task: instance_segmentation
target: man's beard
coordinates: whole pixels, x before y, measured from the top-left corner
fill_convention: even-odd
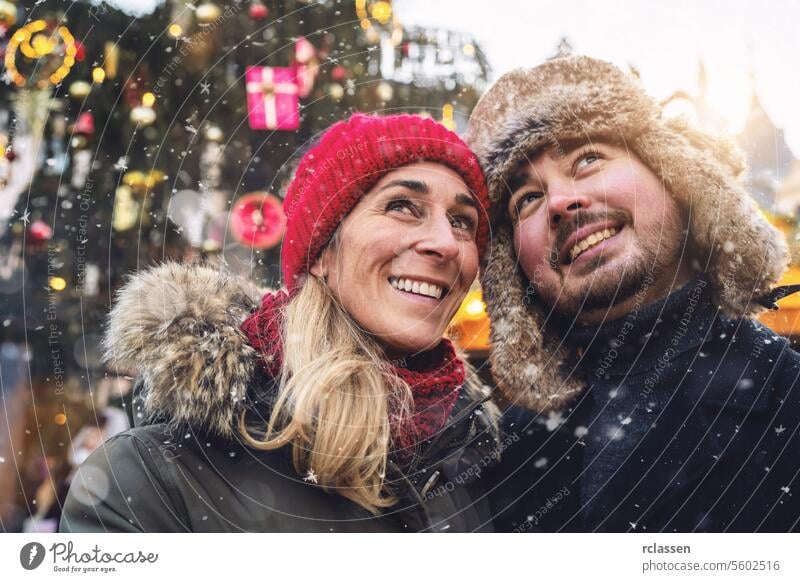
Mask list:
[[[662,228],[650,233],[637,233],[632,243],[640,253],[626,261],[620,268],[603,268],[611,259],[602,253],[594,257],[580,267],[591,274],[578,289],[570,289],[563,286],[549,289],[539,289],[539,297],[562,318],[573,318],[583,312],[590,312],[604,309],[608,310],[627,301],[639,293],[644,292],[670,268],[676,268],[680,261],[682,227],[677,216],[670,216]],[[563,241],[580,226],[608,218],[621,220],[626,229],[634,229],[629,214],[612,212],[603,216],[586,213],[573,225],[567,226],[555,237],[558,242]]]
[[[607,262],[608,258],[601,255],[594,258],[587,266],[600,276],[589,278],[586,285],[576,291],[563,288],[557,291],[556,301],[552,308],[563,317],[573,317],[583,311],[595,311],[601,309],[609,309],[628,300],[636,294],[658,276],[659,268],[656,255],[651,249],[644,249],[643,255],[636,260],[628,262],[616,277],[616,272],[601,273],[597,272]]]

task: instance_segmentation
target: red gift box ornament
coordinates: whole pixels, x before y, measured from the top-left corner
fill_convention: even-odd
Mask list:
[[[269,67],[253,67],[246,68],[246,83],[249,125],[253,129],[282,130],[296,130],[299,126],[299,91],[296,79],[296,72],[294,68]]]

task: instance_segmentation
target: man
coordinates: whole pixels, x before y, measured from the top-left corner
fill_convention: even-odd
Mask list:
[[[506,415],[507,430],[520,438],[506,449],[492,496],[498,529],[518,531],[786,531],[800,529],[800,380],[800,357],[780,338],[751,318],[780,295],[773,289],[787,265],[787,248],[781,234],[767,223],[741,185],[744,164],[735,146],[691,128],[683,121],[662,119],[658,105],[642,90],[636,78],[607,63],[583,57],[570,57],[507,73],[481,99],[471,117],[467,138],[486,168],[493,206],[492,250],[482,269],[482,281],[492,328],[492,370],[499,388],[511,405]]]

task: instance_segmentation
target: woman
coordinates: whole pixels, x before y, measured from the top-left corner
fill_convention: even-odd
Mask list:
[[[253,302],[260,294],[243,283],[207,267],[166,264],[139,275],[123,288],[111,316],[106,343],[110,360],[140,370],[145,418],[150,422],[112,439],[87,460],[74,480],[61,523],[61,531],[467,531],[487,528],[488,516],[482,496],[476,494],[481,468],[497,455],[496,414],[443,334],[475,277],[488,237],[486,186],[476,158],[456,135],[430,119],[407,115],[380,117],[357,115],[332,127],[301,161],[283,204],[288,224],[281,251],[285,291],[264,294],[257,310]]]

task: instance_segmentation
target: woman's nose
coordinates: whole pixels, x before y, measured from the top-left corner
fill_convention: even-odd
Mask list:
[[[456,238],[449,216],[445,212],[440,212],[428,218],[423,225],[420,225],[418,234],[419,238],[414,246],[417,251],[423,254],[431,255],[435,255],[443,259],[452,259],[458,255],[460,248],[459,242]]]

